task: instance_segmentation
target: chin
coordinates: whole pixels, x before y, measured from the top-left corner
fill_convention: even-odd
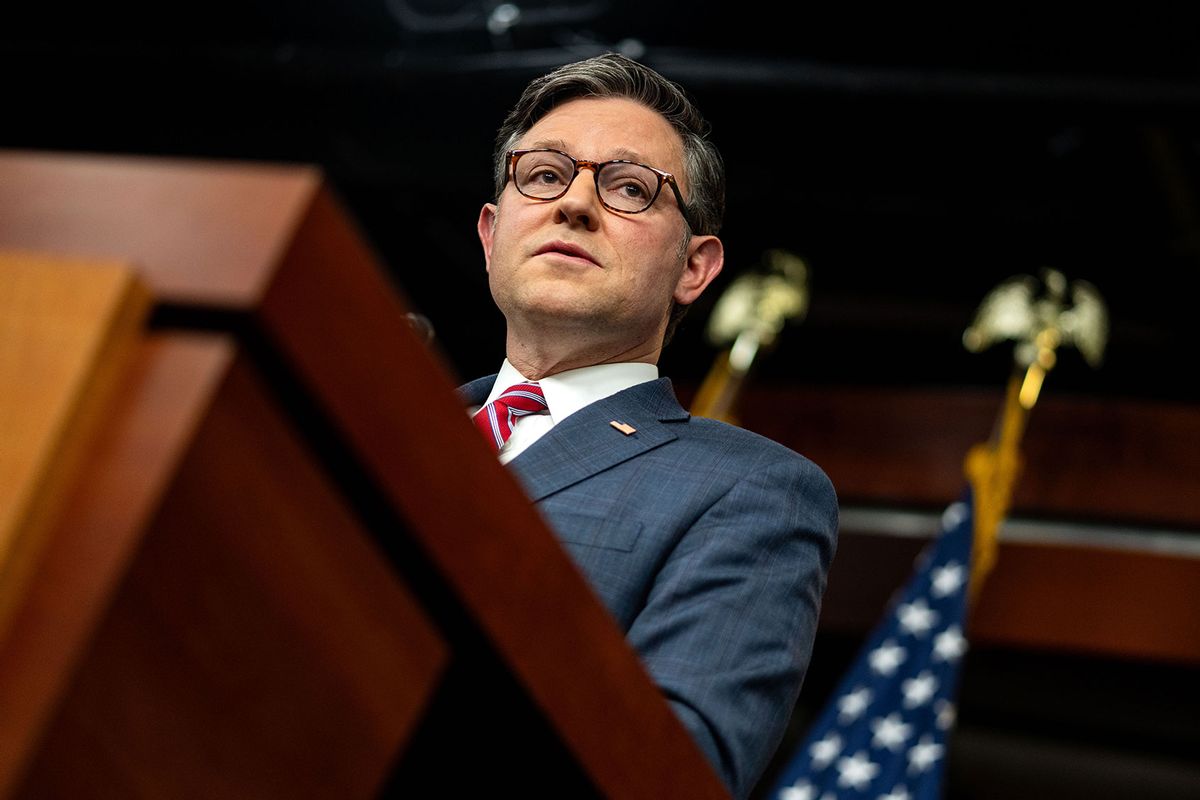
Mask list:
[[[586,327],[590,328],[607,327],[613,324],[611,317],[596,309],[565,302],[541,303],[525,307],[522,312],[525,318],[548,327],[568,325],[572,327]]]
[[[504,303],[497,301],[507,316],[510,308],[517,313],[528,318],[552,322],[556,320],[596,320],[613,316],[614,309],[602,302],[598,302],[594,292],[579,291],[579,287],[557,283],[535,287],[525,285]]]

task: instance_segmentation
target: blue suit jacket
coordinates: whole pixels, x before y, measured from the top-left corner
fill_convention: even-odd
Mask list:
[[[837,502],[832,485],[820,469],[797,453],[756,434],[716,421],[691,416],[678,404],[668,378],[644,383],[593,403],[565,419],[508,464],[619,624],[669,702],[734,793],[739,798],[749,794],[776,749],[789,720],[809,660],[821,600],[836,542]],[[495,380],[495,375],[466,384],[460,391],[469,404],[483,404]],[[609,425],[615,419],[637,430],[628,437]]]

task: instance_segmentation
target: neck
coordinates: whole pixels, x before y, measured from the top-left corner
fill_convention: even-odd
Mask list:
[[[507,339],[506,354],[508,361],[526,378],[533,381],[574,369],[603,364],[635,362],[657,364],[662,350],[662,336],[635,343],[595,342],[572,342],[569,338],[559,337],[549,341],[544,338],[533,339],[518,337],[510,327]]]

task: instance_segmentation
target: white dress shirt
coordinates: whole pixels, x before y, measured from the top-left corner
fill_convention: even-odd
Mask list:
[[[498,453],[500,462],[506,464],[531,445],[554,426],[573,413],[598,400],[638,384],[657,379],[659,374],[656,364],[628,362],[584,367],[549,376],[537,381],[547,402],[548,413],[530,415],[519,418],[513,426],[511,436]],[[489,403],[514,384],[532,382],[523,376],[505,359],[485,404]]]

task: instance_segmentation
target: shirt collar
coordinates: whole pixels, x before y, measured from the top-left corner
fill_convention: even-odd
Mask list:
[[[550,417],[556,425],[570,415],[596,401],[638,384],[658,379],[659,375],[657,365],[639,362],[594,365],[567,371],[546,377],[537,382],[541,387],[546,400]],[[505,359],[485,404],[491,402],[505,390],[517,383],[532,382],[523,376]]]

